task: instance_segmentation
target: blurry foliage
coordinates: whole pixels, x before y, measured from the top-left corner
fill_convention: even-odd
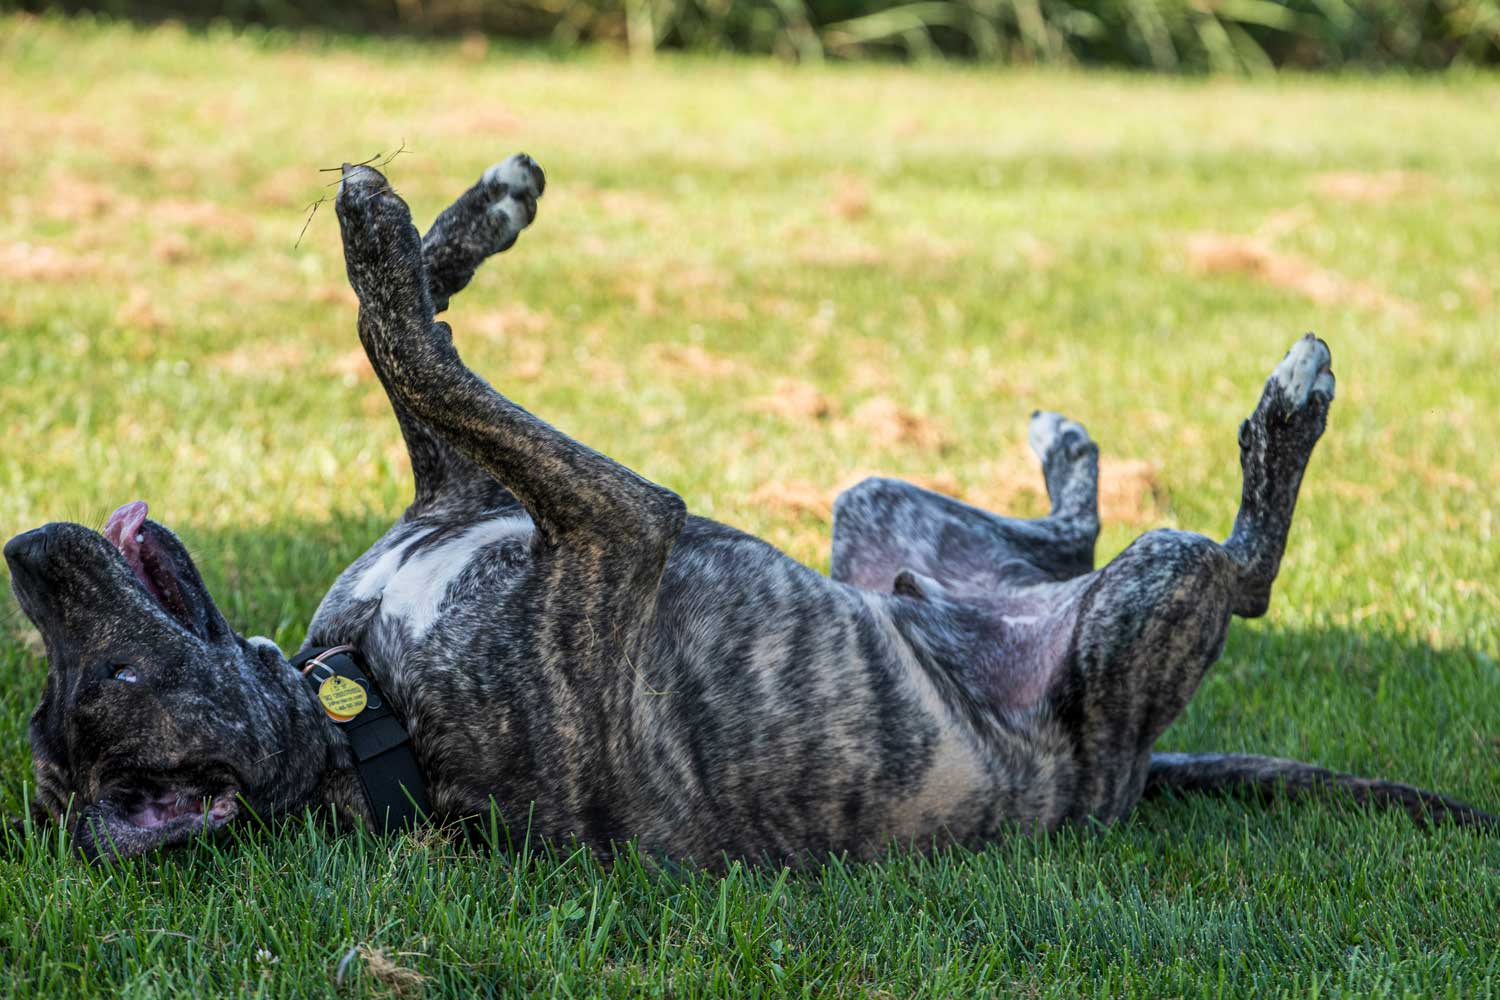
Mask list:
[[[589,40],[619,40],[636,56],[648,57],[660,47],[757,52],[810,62],[830,57],[894,56],[907,58],[964,57],[987,61],[1114,64],[1168,71],[1258,72],[1277,66],[1429,69],[1500,62],[1500,0],[854,0],[227,0],[104,0],[94,3],[20,1],[21,8],[95,12],[124,17],[264,24],[277,27],[430,34],[477,32],[525,38],[548,38],[562,47]]]

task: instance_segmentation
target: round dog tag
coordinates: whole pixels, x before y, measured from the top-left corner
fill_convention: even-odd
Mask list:
[[[335,674],[323,681],[318,690],[318,697],[329,717],[336,722],[343,723],[349,721],[363,711],[367,703],[367,694],[364,688],[355,681]]]

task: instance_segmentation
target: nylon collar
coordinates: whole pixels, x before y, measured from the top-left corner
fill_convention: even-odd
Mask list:
[[[314,691],[315,698],[323,684],[335,676],[349,679],[365,690],[366,704],[356,715],[344,721],[330,712],[329,717],[346,732],[354,758],[356,774],[379,832],[390,834],[402,829],[412,829],[431,812],[426,783],[411,746],[410,735],[367,670],[357,649],[349,645],[304,649],[289,661]]]

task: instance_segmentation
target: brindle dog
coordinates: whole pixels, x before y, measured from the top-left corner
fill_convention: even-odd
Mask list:
[[[648,852],[714,865],[726,857],[808,860],[840,852],[867,858],[890,845],[980,844],[1014,830],[1050,830],[1070,821],[1116,821],[1154,789],[1345,789],[1359,800],[1399,804],[1412,815],[1496,830],[1497,818],[1430,792],[1273,758],[1152,753],[1221,650],[1230,618],[1265,613],[1305,466],[1323,429],[1335,386],[1327,346],[1310,334],[1294,343],[1241,428],[1242,504],[1227,542],[1169,529],[1152,531],[1095,571],[1097,447],[1081,426],[1054,413],[1034,413],[1029,431],[1053,506],[1047,518],[1009,520],[894,479],[867,479],[835,505],[831,577],[819,575],[754,537],[686,513],[682,499],[540,421],[491,387],[459,359],[448,325],[434,320],[487,256],[508,248],[533,220],[545,178],[533,160],[519,155],[491,168],[420,237],[406,205],[374,168],[346,165],[337,201],[349,279],[360,301],[358,334],[393,406],[411,455],[416,498],[392,529],[338,578],[312,620],[307,645],[355,644],[407,728],[428,784],[435,821],[472,817],[492,808],[544,838],[576,838],[603,853],[632,837]],[[184,547],[137,502],[117,510],[102,533],[60,522],[15,537],[4,547],[18,603],[43,634],[51,671],[31,725],[39,821],[64,818],[88,858],[124,856],[186,841],[250,812],[265,819],[320,806],[344,821],[372,823],[371,808],[353,774],[348,739],[272,641],[238,636],[213,603]]]

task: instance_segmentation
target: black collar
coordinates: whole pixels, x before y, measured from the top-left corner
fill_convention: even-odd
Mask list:
[[[289,661],[302,675],[326,712],[319,690],[334,677],[342,677],[361,687],[365,696],[362,709],[354,709],[353,717],[341,718],[329,710],[329,717],[346,732],[355,761],[355,770],[376,823],[376,830],[388,834],[401,829],[413,829],[419,820],[431,813],[426,784],[411,746],[410,735],[371,676],[364,670],[361,656],[352,645],[304,649]]]

